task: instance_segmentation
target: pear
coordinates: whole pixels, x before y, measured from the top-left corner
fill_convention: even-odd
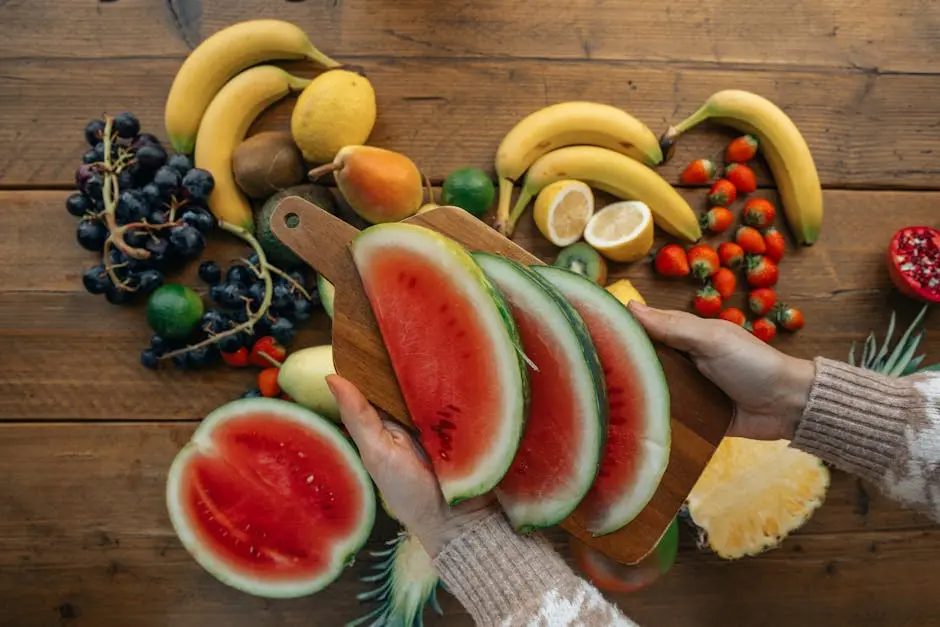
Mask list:
[[[340,422],[340,414],[335,400],[326,383],[326,377],[335,373],[331,344],[305,348],[289,354],[281,366],[278,376],[278,385],[297,403],[315,412],[336,422]]]
[[[423,197],[422,178],[419,170],[411,159],[394,151],[364,145],[349,145],[339,150],[333,162],[311,170],[308,174],[312,181],[332,171],[340,192],[356,213],[372,224],[400,221],[415,214],[422,205]]]

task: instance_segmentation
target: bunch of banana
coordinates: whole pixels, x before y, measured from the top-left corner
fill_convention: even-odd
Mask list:
[[[176,76],[170,90],[165,109],[165,124],[168,137],[175,151],[186,154],[192,153],[200,123],[210,103],[222,87],[234,76],[246,68],[271,60],[309,59],[329,68],[338,67],[339,63],[320,52],[309,40],[304,32],[293,24],[279,20],[261,19],[237,23],[214,34],[203,42],[189,55]]]
[[[650,207],[659,224],[668,231],[693,240],[700,238],[700,228],[692,210],[678,194],[650,168],[660,163],[663,157],[658,140],[646,125],[621,109],[604,104],[588,102],[566,102],[544,108],[531,114],[518,123],[504,138],[498,149],[495,167],[499,183],[499,200],[496,228],[506,235],[511,235],[516,223],[533,195],[552,182],[567,178],[580,180],[623,197],[643,201]],[[528,170],[523,190],[514,210],[510,213],[512,185]]]
[[[713,94],[695,113],[679,124],[668,129],[661,140],[668,157],[678,137],[704,120],[712,119],[757,137],[778,188],[786,218],[798,241],[805,245],[811,245],[818,239],[823,219],[822,191],[816,167],[807,143],[793,122],[781,109],[765,98],[749,92],[738,90],[725,90]]]

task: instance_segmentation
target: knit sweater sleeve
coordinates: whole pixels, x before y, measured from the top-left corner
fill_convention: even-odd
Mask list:
[[[832,360],[817,357],[815,378],[805,410],[791,445],[813,454],[843,470],[858,475],[879,485],[886,494],[908,506],[918,509],[936,520],[940,520],[940,375],[929,373],[901,378],[888,377]]]
[[[618,626],[623,627],[636,626],[604,598],[598,590],[576,575],[572,571],[546,540],[536,534],[529,536],[516,535],[500,511],[472,526],[446,545],[433,562],[447,588],[469,612],[477,625],[514,627],[546,625],[596,627]]]

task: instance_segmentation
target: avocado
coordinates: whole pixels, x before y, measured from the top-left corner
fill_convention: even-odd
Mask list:
[[[273,234],[270,227],[270,219],[275,209],[282,200],[291,196],[296,196],[304,199],[335,215],[337,211],[337,205],[335,197],[328,188],[313,184],[305,184],[288,188],[276,193],[266,200],[260,209],[255,212],[256,232],[256,237],[270,262],[282,268],[292,267],[302,263],[298,257]]]

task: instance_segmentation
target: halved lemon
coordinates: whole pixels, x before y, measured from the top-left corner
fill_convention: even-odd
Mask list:
[[[654,232],[652,215],[648,205],[638,201],[624,201],[609,205],[598,212],[591,218],[584,232],[585,241],[603,255],[612,261],[628,262],[635,261],[645,256],[652,248]]]
[[[630,301],[635,300],[642,304],[647,304],[644,298],[628,279],[621,279],[607,286],[606,290],[615,296],[622,304],[627,305]]]
[[[562,180],[545,187],[538,196],[534,208],[534,220],[540,232],[551,242],[557,246],[567,246],[579,240],[594,211],[594,199],[590,187],[583,182],[572,180]]]

